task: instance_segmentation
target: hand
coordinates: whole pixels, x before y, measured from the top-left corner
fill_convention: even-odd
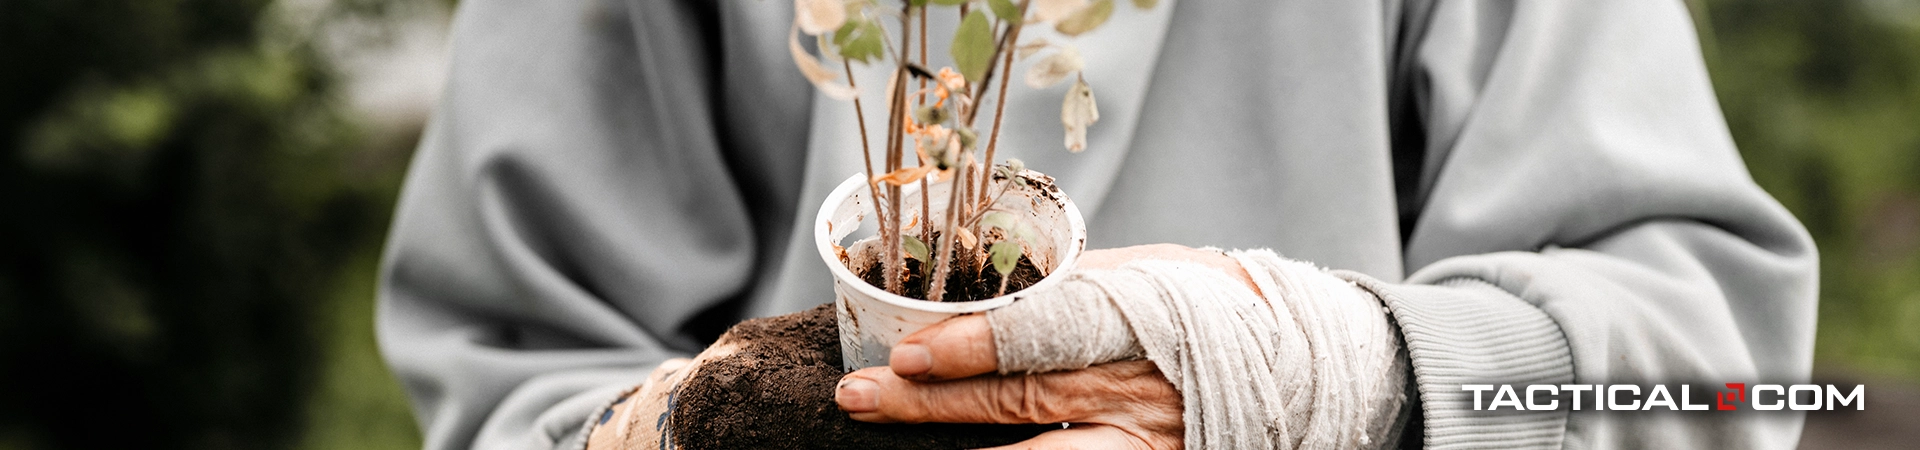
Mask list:
[[[836,403],[856,421],[885,422],[1072,423],[1071,428],[1048,432],[1011,448],[1180,448],[1191,443],[1201,447],[1370,448],[1393,445],[1393,425],[1403,409],[1408,362],[1378,297],[1333,272],[1263,250],[1239,251],[1230,255],[1167,245],[1089,252],[1063,283],[988,314],[957,317],[909,336],[891,350],[891,367],[866,369],[844,376],[836,392]],[[1165,380],[1176,375],[1190,391],[1180,391]],[[998,372],[1040,374],[1002,376]]]
[[[1069,428],[1048,432],[1025,442],[1002,448],[1178,449],[1183,447],[1182,397],[1150,361],[1128,361],[1096,365],[1083,370],[1003,376],[991,374],[998,369],[991,330],[982,314],[954,318],[908,336],[891,352],[892,366],[861,369],[844,377],[836,390],[836,402],[856,420],[870,422],[939,422],[1024,424],[1071,423]]]
[[[685,358],[675,358],[663,362],[648,376],[644,382],[612,406],[607,417],[595,425],[588,439],[587,448],[595,450],[634,448],[649,448],[647,444],[658,440],[662,433],[653,426],[658,415],[667,412],[667,393],[679,380],[693,360]]]
[[[1112,448],[1175,449],[1184,447],[1181,396],[1151,361],[1111,362],[1078,370],[1027,375],[996,376],[998,360],[991,329],[984,315],[968,315],[954,318],[907,336],[891,350],[891,366],[864,369],[844,376],[836,392],[836,402],[856,420],[869,422],[1070,423],[1070,428],[1049,432],[1009,448]],[[1146,259],[1192,262],[1219,269],[1258,291],[1245,270],[1233,259],[1223,254],[1168,244],[1091,251],[1081,256],[1079,269],[1112,269],[1130,261]]]
[[[652,371],[645,381],[611,407],[611,415],[595,425],[589,436],[587,450],[667,448],[662,445],[665,432],[656,426],[665,422],[658,419],[669,412],[671,391],[691,374],[704,362],[731,354],[740,346],[724,337],[721,341],[711,346],[693,359],[675,358],[663,362]]]

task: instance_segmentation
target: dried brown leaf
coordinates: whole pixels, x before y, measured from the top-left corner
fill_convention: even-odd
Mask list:
[[[1076,47],[1069,45],[1030,66],[1027,71],[1025,82],[1030,88],[1041,89],[1057,84],[1067,76],[1084,68],[1085,62],[1079,53]]]
[[[1048,47],[1051,44],[1043,38],[1035,38],[1025,44],[1019,45],[1016,49],[1016,58],[1023,60]]]
[[[795,0],[795,22],[800,30],[810,35],[821,35],[833,32],[841,27],[846,22],[846,6],[842,0]]]
[[[801,46],[798,39],[798,27],[794,27],[789,34],[789,49],[792,57],[805,78],[817,88],[829,97],[838,100],[850,100],[858,94],[851,87],[837,82],[838,76],[821,65],[819,60]]]
[[[933,171],[935,167],[931,165],[921,165],[916,167],[903,168],[887,174],[876,177],[871,182],[878,183],[882,182],[897,186],[905,185],[918,181]]]
[[[978,244],[976,236],[967,227],[957,227],[955,231],[955,235],[964,248],[970,249],[974,248]]]
[[[1089,85],[1083,80],[1077,80],[1068,92],[1063,101],[1061,112],[1062,123],[1065,128],[1065,145],[1071,152],[1079,152],[1085,149],[1087,128],[1099,120],[1099,116],[1096,102]]]
[[[1030,8],[1034,20],[1043,23],[1055,21],[1066,17],[1088,5],[1088,0],[1031,0]]]

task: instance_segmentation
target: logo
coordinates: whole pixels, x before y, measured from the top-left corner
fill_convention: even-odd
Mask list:
[[[1845,409],[1865,410],[1865,385],[1856,385],[1845,391],[1834,385],[1796,384],[1792,385],[1766,384],[1725,383],[1723,388],[1701,389],[1702,394],[1713,389],[1712,403],[1696,402],[1693,385],[1579,384],[1552,384],[1516,385],[1470,384],[1462,385],[1462,391],[1473,392],[1473,403],[1475,411],[1549,411],[1553,410],[1636,411],[1662,410],[1683,411],[1726,411],[1747,410],[1768,411],[1791,410],[1800,411]]]

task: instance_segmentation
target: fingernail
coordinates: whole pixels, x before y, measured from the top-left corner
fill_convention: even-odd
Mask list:
[[[927,346],[920,344],[903,344],[894,347],[890,354],[890,367],[896,375],[905,377],[923,374],[929,372],[932,364],[930,351]]]
[[[841,380],[836,391],[836,402],[843,411],[853,413],[870,412],[878,409],[879,386],[870,380],[855,378]]]

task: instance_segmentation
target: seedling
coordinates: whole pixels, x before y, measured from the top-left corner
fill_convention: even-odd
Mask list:
[[[1029,68],[1023,81],[1031,88],[1044,89],[1074,77],[1062,101],[1063,144],[1072,153],[1086,149],[1086,130],[1098,120],[1097,104],[1083,71],[1085,61],[1075,46],[1034,39],[1019,41],[1023,29],[1047,26],[1070,39],[1100,28],[1114,13],[1114,0],[906,0],[898,3],[869,0],[795,0],[796,16],[789,34],[789,49],[801,73],[828,98],[852,102],[861,137],[863,164],[872,177],[867,187],[877,221],[884,274],[882,289],[906,296],[906,259],[919,260],[928,301],[941,301],[956,263],[961,273],[977,274],[988,265],[1002,276],[996,296],[1005,294],[1006,284],[1035,232],[994,207],[1011,186],[1026,186],[1018,159],[994,165],[1013,63],[1052,50]],[[953,66],[929,69],[927,23],[929,14],[958,14],[958,27],[947,43]],[[851,68],[855,65],[892,65],[893,69],[882,99],[862,99]],[[887,119],[877,165],[865,123],[865,100],[883,101]],[[934,224],[927,196],[930,183],[953,180],[943,221]],[[919,182],[920,210],[916,222],[903,223],[902,187]],[[983,135],[976,126],[989,88],[997,90],[989,126]],[[801,35],[812,36],[822,57],[841,66],[837,75],[801,45]],[[1157,0],[1131,0],[1136,8],[1151,9]],[[1007,180],[993,190],[995,179]]]

